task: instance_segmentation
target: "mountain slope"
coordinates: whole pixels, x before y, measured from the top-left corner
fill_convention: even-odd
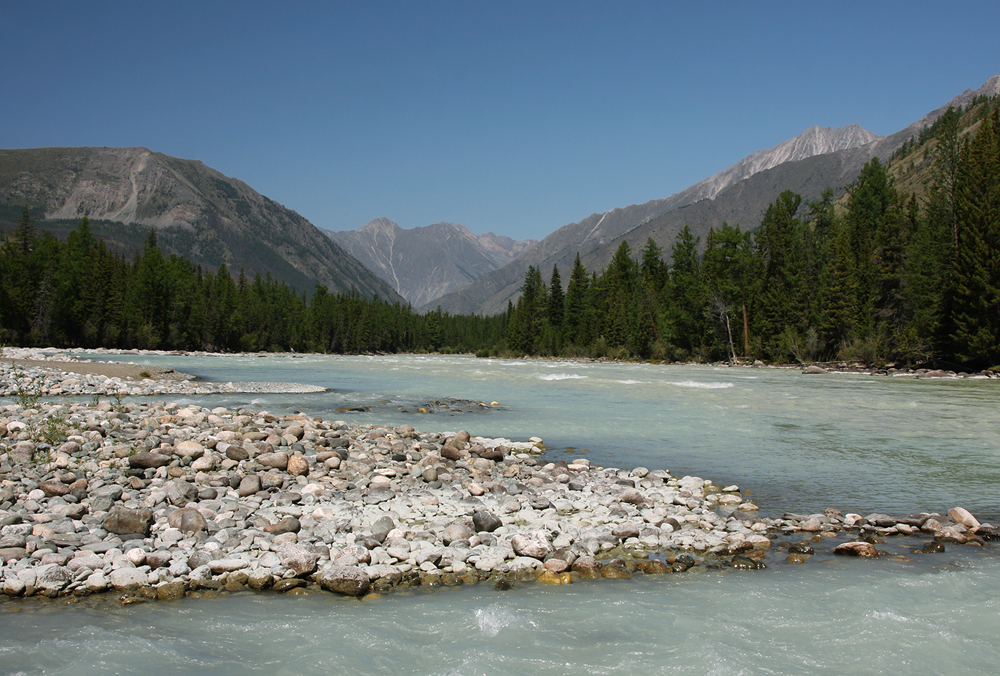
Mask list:
[[[388,219],[381,218],[372,221],[358,230],[327,233],[333,240],[388,283],[409,302],[417,307],[458,288],[507,263],[535,241],[520,242],[490,233],[476,236],[462,225],[444,223],[404,230]]]
[[[538,267],[546,278],[555,264],[563,270],[563,280],[578,251],[588,271],[605,267],[623,240],[629,241],[635,255],[651,236],[667,254],[684,224],[703,240],[709,229],[725,222],[748,229],[756,229],[766,208],[785,190],[792,190],[808,201],[818,198],[827,186],[841,193],[856,177],[866,162],[875,157],[885,161],[906,141],[939,118],[951,106],[964,105],[977,96],[1000,94],[1000,76],[994,76],[977,90],[969,90],[900,131],[887,137],[878,137],[855,125],[834,130],[815,127],[769,150],[755,153],[733,166],[666,199],[615,209],[560,228],[504,267],[489,273],[467,286],[430,303],[425,309],[441,304],[442,309],[456,313],[496,314],[505,310],[508,301],[517,297],[528,266]]]
[[[144,239],[149,228],[156,228],[161,249],[190,258],[195,263],[213,269],[224,263],[234,272],[243,269],[248,276],[270,274],[307,293],[320,283],[333,292],[350,292],[352,288],[366,296],[377,295],[393,301],[402,300],[395,292],[300,215],[259,194],[243,182],[229,178],[197,161],[178,159],[141,148],[48,148],[23,150],[0,150],[0,204],[19,209],[26,204],[41,209],[48,224],[58,230],[71,228],[85,215],[90,218],[95,234],[109,237],[126,250]]]
[[[779,167],[815,156],[819,153],[836,154],[877,143],[880,138],[855,125],[839,129],[815,127],[766,151],[759,151],[727,169],[668,198],[611,210],[563,227],[542,240],[502,268],[487,274],[469,285],[430,303],[450,312],[493,314],[504,311],[508,300],[516,296],[528,266],[533,265],[548,275],[553,265],[558,265],[565,271],[572,263],[578,251],[585,260],[592,253],[620,240],[624,236],[671,213],[702,211],[706,214],[697,220],[707,223],[715,223],[715,216],[707,215],[714,210],[697,206],[725,194],[744,181],[770,172]],[[756,205],[761,199],[753,199],[744,206],[738,203],[728,204],[723,210],[734,217],[730,222],[759,217]],[[818,179],[825,182],[816,192],[817,196],[826,186],[836,184],[843,173],[835,159]],[[773,178],[753,183],[770,196],[767,186],[775,183]],[[744,185],[742,200],[746,201],[748,196]],[[764,198],[764,206],[775,198]]]

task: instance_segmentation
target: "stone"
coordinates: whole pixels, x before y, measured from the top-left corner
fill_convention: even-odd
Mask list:
[[[207,452],[200,457],[194,460],[191,464],[191,469],[198,472],[208,472],[214,469],[218,463],[219,459],[215,453]]]
[[[120,568],[110,572],[109,579],[110,585],[117,591],[135,590],[148,584],[148,576],[143,570],[136,568]]]
[[[356,597],[364,595],[369,590],[370,582],[367,574],[359,566],[346,566],[334,564],[324,567],[317,576],[317,581],[322,588],[332,592]]]
[[[168,465],[171,461],[171,457],[167,455],[155,452],[146,451],[142,451],[128,457],[128,463],[131,468],[146,469],[162,467]]]
[[[265,527],[264,531],[273,535],[280,535],[286,533],[298,533],[301,528],[301,524],[297,518],[289,515],[283,518],[276,523]]]
[[[287,469],[288,463],[288,454],[284,452],[273,452],[271,453],[264,453],[256,457],[256,461],[263,466],[281,470],[283,471]]]
[[[294,476],[302,476],[309,473],[309,463],[305,456],[298,454],[294,454],[288,458],[286,469],[287,469],[288,473]]]
[[[175,454],[185,457],[189,457],[193,459],[201,457],[204,453],[205,449],[198,441],[189,440],[178,442],[174,447]]]
[[[271,587],[274,585],[274,576],[270,573],[264,570],[258,569],[253,569],[248,574],[247,585],[252,589],[256,591],[262,591]]]
[[[467,540],[473,536],[474,532],[466,525],[462,523],[452,523],[444,529],[442,536],[442,541],[446,546],[458,540]]]
[[[672,572],[672,570],[664,561],[657,559],[652,559],[648,560],[641,560],[636,563],[637,568],[645,574],[667,574]]]
[[[185,507],[171,512],[167,520],[169,526],[188,534],[201,532],[208,529],[206,520],[199,510],[193,507]]]
[[[45,570],[36,571],[36,578],[35,585],[36,589],[46,595],[53,595],[63,590],[73,579],[73,574],[66,568],[60,565],[52,565],[48,566],[43,566]]]
[[[963,525],[971,531],[975,532],[981,525],[979,521],[966,509],[961,507],[954,507],[948,511],[948,516],[954,520],[955,522]]]
[[[51,481],[43,481],[39,483],[39,487],[47,497],[64,496],[70,492],[70,487],[60,481],[53,480]]]
[[[148,535],[153,513],[147,509],[138,510],[127,508],[121,505],[114,505],[108,513],[103,522],[103,527],[106,531],[117,534],[136,534]]]
[[[875,546],[867,542],[849,542],[838,545],[833,551],[834,555],[851,556],[869,558],[874,558],[878,556]]]
[[[619,497],[619,501],[630,504],[642,504],[645,500],[643,494],[638,490],[634,488],[626,488]]]
[[[227,458],[238,462],[249,459],[249,454],[247,450],[241,446],[227,445],[224,451]]]
[[[156,591],[157,600],[164,601],[176,600],[184,597],[186,589],[186,584],[182,581],[172,581],[157,586]]]
[[[228,558],[216,559],[209,561],[207,565],[212,574],[217,574],[238,571],[249,567],[250,562],[247,558],[234,557]]]
[[[473,514],[473,523],[476,532],[492,532],[500,528],[503,524],[500,518],[488,511],[478,511]]]
[[[194,484],[180,479],[176,479],[167,482],[164,486],[164,490],[166,494],[166,499],[173,505],[179,507],[183,507],[190,502],[198,500],[198,487]]]
[[[282,544],[277,548],[277,553],[281,558],[281,564],[286,567],[294,571],[297,576],[302,576],[312,574],[316,569],[319,556],[302,545],[294,544]]]
[[[572,571],[579,574],[583,579],[597,579],[601,577],[601,569],[600,564],[593,556],[581,556],[575,560],[572,566]]]
[[[613,559],[613,560],[605,562],[601,567],[600,572],[602,578],[631,578],[631,573],[623,561],[619,559]]]
[[[260,477],[255,474],[250,474],[242,478],[238,485],[237,492],[240,497],[246,497],[253,495],[261,490],[261,484]]]
[[[536,533],[525,535],[520,533],[513,536],[510,541],[514,552],[519,556],[523,556],[541,560],[551,552],[551,547],[545,539]]]

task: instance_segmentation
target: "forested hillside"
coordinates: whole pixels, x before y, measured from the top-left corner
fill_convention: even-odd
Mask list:
[[[224,264],[214,274],[179,256],[164,257],[156,243],[156,230],[150,230],[145,247],[132,261],[112,252],[101,239],[95,238],[85,217],[64,243],[47,232],[36,233],[31,212],[26,207],[17,226],[8,233],[0,249],[0,341],[20,345],[39,345],[235,351],[308,351],[346,353],[436,350],[469,352],[484,344],[493,344],[502,339],[504,318],[456,317],[437,312],[417,316],[407,304],[365,298],[357,293],[331,293],[319,285],[310,298],[268,275],[248,279],[241,271],[235,280]]]
[[[702,255],[698,241],[685,226],[671,250],[668,264],[651,238],[637,257],[625,241],[601,274],[588,274],[577,258],[564,293],[557,267],[546,285],[539,269],[528,269],[518,304],[509,307],[506,349],[513,353],[711,360],[761,359],[776,362],[840,359],[876,363],[924,363],[950,367],[983,368],[1000,364],[1000,150],[997,102],[978,99],[964,109],[952,109],[916,141],[899,151],[888,169],[875,157],[866,166],[837,209],[829,191],[822,199],[805,205],[799,196],[785,191],[767,210],[759,227],[751,233],[727,225],[709,232]],[[910,190],[897,189],[895,176],[902,176]]]

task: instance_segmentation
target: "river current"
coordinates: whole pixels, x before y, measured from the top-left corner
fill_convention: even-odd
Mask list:
[[[0,603],[0,673],[37,674],[329,674],[606,674],[629,673],[754,674],[966,674],[995,673],[1000,667],[1000,556],[988,549],[949,547],[947,553],[901,561],[821,557],[800,566],[772,565],[767,570],[652,576],[551,587],[530,585],[499,593],[487,585],[430,592],[397,593],[366,602],[322,596],[243,595],[218,599],[146,604],[111,610],[40,603]],[[276,413],[297,411],[355,422],[410,424],[422,431],[456,431],[521,440],[542,436],[550,459],[582,456],[605,466],[662,468],[741,486],[767,515],[817,512],[829,507],[858,513],[940,511],[963,505],[984,521],[1000,523],[1000,388],[994,380],[922,380],[854,375],[803,375],[794,370],[476,359],[444,356],[329,357],[325,356],[143,356],[113,358],[168,365],[209,380],[300,382],[331,388],[326,394],[218,395],[179,400],[214,406],[254,406]],[[885,548],[906,553],[890,539]]]

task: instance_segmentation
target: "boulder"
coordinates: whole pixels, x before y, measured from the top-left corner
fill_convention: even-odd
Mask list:
[[[319,557],[317,554],[303,546],[296,544],[287,543],[279,546],[276,553],[281,557],[281,564],[286,567],[294,571],[297,576],[309,575],[315,571]]]
[[[103,527],[106,531],[117,534],[131,534],[136,533],[144,535],[148,534],[153,515],[149,509],[135,510],[119,505],[114,505],[110,510],[104,520]]]
[[[171,461],[171,457],[160,453],[148,451],[142,451],[128,457],[128,463],[131,468],[138,469],[145,469],[162,467],[168,465]]]
[[[329,591],[356,597],[364,595],[369,590],[370,582],[367,574],[359,566],[347,566],[334,564],[324,567],[317,576],[317,581],[321,587]]]
[[[839,545],[833,550],[834,555],[851,556],[869,558],[874,558],[878,556],[877,550],[873,544],[866,542],[847,542]]]
[[[473,522],[476,532],[492,532],[503,525],[502,520],[498,517],[490,512],[486,511],[478,511],[473,514]]]

